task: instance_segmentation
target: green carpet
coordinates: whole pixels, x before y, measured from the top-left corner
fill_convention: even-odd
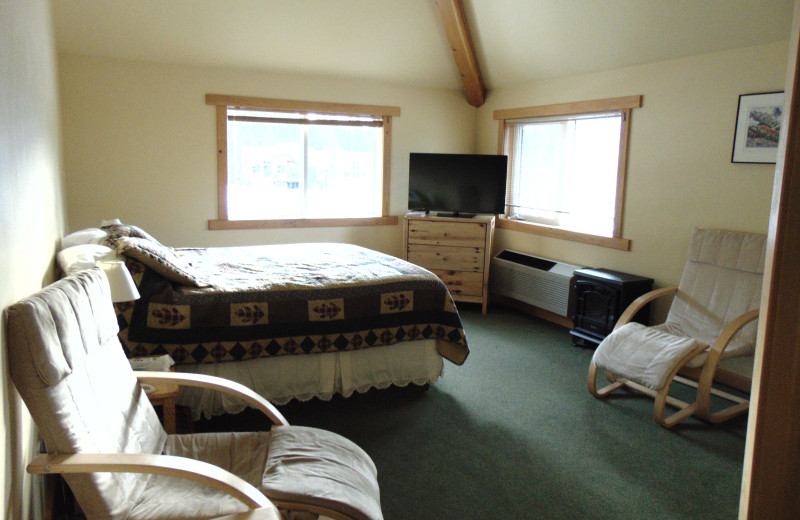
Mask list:
[[[343,434],[363,447],[373,458],[378,469],[385,520],[546,519],[733,519],[737,517],[747,416],[714,427],[691,417],[669,431],[659,426],[652,420],[653,400],[630,393],[598,401],[586,390],[586,376],[592,350],[572,346],[568,330],[500,306],[491,306],[485,316],[472,306],[460,306],[471,353],[463,367],[446,363],[444,378],[425,391],[418,388],[392,389],[326,402],[291,403],[281,408],[291,423],[325,428]],[[239,429],[256,429],[262,421],[254,414],[248,412],[197,423],[197,432],[224,426]]]

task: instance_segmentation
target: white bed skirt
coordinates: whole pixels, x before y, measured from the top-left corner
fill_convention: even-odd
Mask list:
[[[292,399],[306,401],[316,397],[328,401],[335,393],[349,398],[355,391],[364,392],[373,388],[383,389],[392,385],[405,386],[411,383],[422,385],[437,381],[443,374],[443,359],[437,351],[436,340],[419,340],[354,351],[252,359],[243,361],[208,364],[184,364],[175,366],[176,371],[213,375],[229,379],[247,386],[275,404],[285,404]],[[238,413],[246,409],[246,403],[234,397],[207,389],[182,387],[175,404],[190,407],[193,421],[199,420],[201,416],[206,418],[225,413]]]

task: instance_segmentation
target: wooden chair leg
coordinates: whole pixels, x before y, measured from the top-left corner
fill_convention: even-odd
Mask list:
[[[672,384],[676,379],[677,374],[686,362],[702,352],[708,346],[700,343],[694,351],[690,352],[680,360],[670,373],[663,388],[659,389],[656,394],[656,399],[654,411],[654,417],[657,423],[666,428],[670,428],[684,419],[696,413],[698,406],[698,396],[695,397],[695,402],[691,403],[687,403],[669,396],[668,393]],[[678,408],[678,411],[667,417],[664,416],[665,403]]]
[[[624,379],[619,379],[612,373],[604,369],[605,375],[611,383],[602,388],[597,389],[597,382],[599,367],[592,362],[589,369],[588,378],[588,391],[596,397],[602,398],[621,387],[625,386],[654,398],[654,418],[657,423],[666,428],[670,428],[684,419],[692,415],[696,415],[700,418],[712,423],[722,422],[747,412],[749,405],[748,400],[712,388],[713,376],[713,370],[703,370],[698,384],[677,375],[681,367],[690,359],[704,350],[707,345],[699,345],[694,351],[689,353],[678,363],[669,376],[664,387],[656,391],[635,382]],[[669,395],[669,390],[673,381],[688,385],[697,388],[697,396],[695,402],[691,403],[684,402]],[[737,404],[715,413],[710,412],[711,394],[719,396]],[[676,412],[666,416],[666,406],[677,408]]]
[[[696,402],[691,404],[675,398],[668,395],[670,383],[657,392],[636,383],[628,381],[625,385],[655,398],[654,419],[668,429],[687,417],[693,414],[699,418],[712,423],[723,422],[748,411],[749,401],[725,392],[722,392],[712,388],[705,392],[698,390]],[[701,404],[710,410],[710,397],[713,394],[738,404],[736,404],[715,413],[701,414]],[[671,380],[697,389],[699,383],[677,376]],[[665,410],[667,405],[678,409],[678,411],[665,418]]]
[[[744,401],[744,402],[733,405],[715,413],[710,414],[708,417],[702,417],[710,422],[715,424],[723,422],[748,412],[749,408],[749,401]]]
[[[654,418],[657,423],[666,428],[670,428],[684,419],[694,414],[697,408],[697,403],[686,403],[670,397],[668,394],[670,386],[668,383],[664,388],[660,389],[656,393],[654,408]],[[679,407],[677,411],[670,415],[665,417],[665,408],[668,401],[670,405]]]
[[[625,385],[625,380],[617,380],[614,375],[606,371],[605,370],[606,376],[612,383],[598,390],[597,387],[597,382],[598,368],[593,361],[590,365],[588,376],[588,389],[591,394],[598,398],[602,398],[619,388]]]
[[[696,403],[688,403],[673,397],[669,395],[670,383],[666,384],[663,388],[657,391],[635,382],[629,381],[625,381],[625,386],[650,397],[654,398],[654,419],[657,423],[666,428],[670,428],[679,422],[695,413],[697,407]],[[674,407],[678,410],[665,418],[666,406]]]
[[[707,365],[703,370],[697,383],[681,377],[675,377],[676,381],[697,388],[697,416],[704,420],[714,423],[720,423],[726,421],[743,414],[749,410],[749,400],[713,388],[714,367],[710,368]],[[713,394],[734,404],[719,411],[711,413],[711,397]]]

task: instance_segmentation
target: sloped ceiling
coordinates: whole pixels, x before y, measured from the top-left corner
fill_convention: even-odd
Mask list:
[[[793,0],[501,0],[497,1],[463,0],[467,19],[473,28],[472,35],[487,86],[498,87],[526,83],[537,79],[576,75],[780,41],[789,41],[792,21]]]
[[[278,72],[352,78],[460,90],[462,86],[434,0],[52,0],[56,43],[60,52],[160,62],[270,70]],[[789,39],[793,0],[461,0],[487,90],[549,78],[575,75]]]

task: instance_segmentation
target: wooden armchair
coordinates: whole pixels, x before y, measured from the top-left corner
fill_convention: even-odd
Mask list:
[[[588,377],[588,390],[595,396],[601,398],[624,386],[654,397],[654,419],[663,426],[669,428],[689,416],[694,415],[715,424],[747,412],[749,400],[712,387],[718,365],[722,357],[750,355],[754,348],[765,253],[765,236],[760,234],[698,229],[693,233],[687,257],[687,263],[678,286],[654,290],[636,299],[620,317],[613,332],[598,346],[591,362]],[[654,300],[669,296],[674,296],[665,324],[649,327],[631,321],[641,308]],[[673,380],[697,388],[695,403],[688,403],[668,395]],[[712,394],[734,404],[717,411],[712,411]],[[597,379],[599,369],[603,369],[610,384],[598,390]],[[665,417],[665,405],[676,407],[679,411]],[[680,377],[679,373],[693,378]]]
[[[116,337],[117,325],[105,276],[100,269],[90,269],[61,280],[7,309],[7,340],[12,378],[44,438],[48,453],[35,457],[27,469],[33,473],[62,473],[87,518],[176,519],[276,520],[282,515],[294,518],[326,518],[350,520],[382,520],[375,466],[367,454],[348,439],[323,430],[291,426],[273,405],[246,387],[217,377],[166,372],[133,372]],[[236,395],[266,414],[275,426],[268,432],[166,435],[140,384],[167,380],[180,385],[200,386]]]

